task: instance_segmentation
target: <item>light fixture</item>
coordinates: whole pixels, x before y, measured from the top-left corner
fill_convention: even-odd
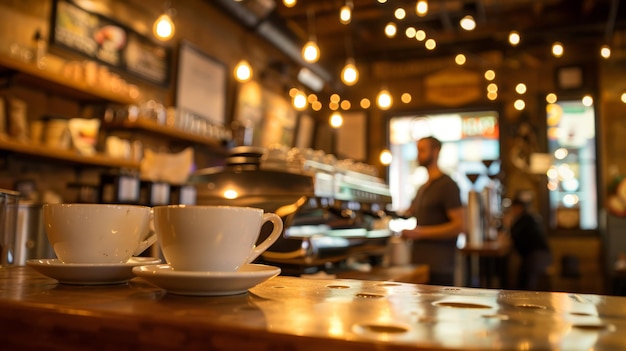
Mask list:
[[[364,109],[368,109],[371,105],[371,103],[369,99],[367,98],[362,98],[360,101],[360,107]],[[624,93],[624,96],[626,96],[626,93]],[[626,101],[625,102],[626,104]]]
[[[475,29],[476,25],[475,18],[471,15],[467,15],[462,18],[461,19],[459,23],[461,27],[462,28],[467,31],[470,31]]]
[[[384,31],[386,36],[389,38],[395,37],[397,30],[396,24],[392,22],[389,22],[385,27]]]
[[[318,61],[320,57],[320,50],[316,42],[313,13],[310,9],[307,12],[308,23],[309,27],[309,36],[310,34],[309,40],[304,46],[302,50],[302,56],[305,61],[309,63],[314,63]]]
[[[410,26],[406,28],[405,33],[406,37],[410,39],[415,38],[416,33],[416,29],[414,27]]]
[[[416,40],[421,41],[425,40],[426,38],[426,33],[425,31],[420,29],[416,31],[415,36]]]
[[[344,84],[350,86],[355,85],[359,78],[359,73],[354,63],[353,59],[349,58],[346,63],[346,64],[342,70],[341,75],[341,79]]]
[[[436,47],[436,41],[433,39],[427,39],[425,43],[425,47],[429,50],[434,50]]]
[[[494,70],[488,70],[486,72],[485,70],[484,76],[486,80],[490,81],[494,80],[496,75]]]
[[[340,8],[340,22],[343,24],[348,24],[351,22],[352,16],[353,5],[352,0],[346,0],[345,4]]]
[[[515,46],[519,44],[521,40],[520,34],[516,31],[511,31],[509,34],[508,39],[509,43],[513,46]]]
[[[388,109],[392,106],[393,100],[389,92],[385,89],[382,89],[377,96],[376,102],[378,107],[383,110],[387,110]]]
[[[394,14],[395,18],[399,20],[403,20],[406,16],[406,11],[402,8],[397,8],[394,12]]]
[[[561,42],[556,41],[558,42],[554,42],[552,46],[552,52],[553,56],[558,57],[559,57],[563,56],[564,52],[564,48]]]
[[[593,105],[593,97],[590,95],[588,94],[584,96],[581,101],[582,101],[583,105],[589,107]]]
[[[557,101],[557,95],[554,93],[550,93],[546,95],[546,102],[552,104],[556,103]]]
[[[605,45],[602,46],[600,50],[600,53],[603,58],[608,59],[611,55],[611,50],[610,46],[605,44]]]
[[[234,73],[235,75],[236,80],[240,82],[245,82],[251,79],[253,74],[252,68],[251,67],[248,61],[244,59],[241,59],[235,67]]]
[[[305,61],[306,61],[310,63],[314,63],[318,61],[320,56],[320,52],[319,48],[314,40],[309,40],[304,46],[302,50],[302,55]]]
[[[306,108],[308,103],[306,94],[300,91],[298,91],[293,97],[293,107],[300,111],[305,109]]]
[[[381,164],[386,166],[392,163],[393,157],[390,151],[386,149],[384,150],[382,150],[379,156],[379,161],[380,159]]]
[[[341,72],[341,79],[344,84],[348,86],[351,86],[357,83],[359,78],[359,72],[356,66],[354,59],[351,37],[348,33],[346,36],[346,43],[347,59],[346,63]]]
[[[340,103],[340,108],[345,111],[350,110],[352,104],[351,103],[349,100],[342,100]]]
[[[455,58],[455,63],[460,66],[460,65],[464,65],[466,62],[466,56],[462,54],[457,54]]]
[[[401,96],[401,101],[406,104],[410,103],[412,99],[412,97],[410,93],[403,93]]]
[[[291,8],[295,6],[297,2],[297,0],[283,0],[283,5],[286,7]]]
[[[418,0],[416,6],[416,14],[420,17],[421,17],[425,16],[428,12],[428,4],[427,0]]]
[[[331,127],[336,128],[338,128],[342,126],[343,122],[343,118],[340,112],[335,112],[333,113],[332,113],[329,119],[329,123]]]
[[[174,23],[172,19],[176,13],[175,9],[174,9],[169,6],[169,2],[164,3],[164,11],[156,20],[153,25],[153,33],[156,38],[162,41],[166,41],[171,39],[174,35],[175,31],[175,27]]]

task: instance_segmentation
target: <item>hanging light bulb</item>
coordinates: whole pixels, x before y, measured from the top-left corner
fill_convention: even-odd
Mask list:
[[[286,7],[291,8],[295,6],[297,2],[296,0],[283,0],[283,5]]]
[[[383,110],[386,110],[390,108],[392,104],[392,98],[389,92],[385,89],[384,89],[379,92],[379,93],[376,100],[378,107]]]
[[[307,12],[307,16],[309,31],[309,40],[303,47],[302,52],[302,56],[305,61],[309,63],[314,63],[318,61],[320,57],[320,50],[316,42],[314,23],[314,16],[312,10],[308,9]]]
[[[462,28],[467,31],[475,30],[476,24],[475,20],[472,15],[466,15],[461,19],[459,23],[461,27]]]
[[[558,57],[559,57],[563,56],[564,52],[564,50],[563,45],[559,42],[555,42],[552,47],[552,52],[553,56]]]
[[[516,31],[511,31],[509,34],[508,38],[509,42],[512,46],[515,46],[519,44],[521,39],[520,34]]]
[[[381,164],[386,166],[391,164],[393,158],[392,154],[389,150],[385,149],[386,150],[382,150],[379,156],[379,161],[380,159]]]
[[[352,8],[353,8],[351,0],[348,0],[340,9],[340,22],[343,24],[348,24],[351,22],[352,14]]]
[[[320,52],[318,47],[315,41],[311,40],[304,45],[304,46],[302,50],[302,55],[305,61],[309,62],[310,63],[314,63],[318,61],[320,56]]]
[[[170,40],[174,36],[175,30],[175,26],[173,22],[172,17],[175,12],[176,11],[168,7],[164,12],[164,13],[159,16],[153,25],[153,33],[157,39],[164,41]]]
[[[300,91],[298,91],[293,98],[293,106],[298,110],[304,110],[307,106],[308,103],[306,94]]]
[[[602,46],[600,50],[600,53],[603,58],[608,59],[611,55],[611,50],[610,46],[605,44],[605,45]]]
[[[425,0],[419,0],[416,5],[416,11],[417,15],[421,17],[425,16],[428,12],[428,2]]]
[[[235,72],[235,78],[240,82],[245,82],[251,79],[253,72],[252,74],[252,69],[248,61],[243,59],[235,66],[234,74]]]
[[[385,26],[385,35],[389,38],[391,38],[395,36],[397,32],[397,27],[395,23],[391,22]]]
[[[359,73],[353,59],[348,59],[341,73],[341,79],[344,84],[350,86],[356,84],[359,78]]]
[[[333,113],[332,113],[329,119],[329,123],[331,127],[336,128],[338,128],[342,126],[343,122],[343,118],[340,112],[335,112]]]

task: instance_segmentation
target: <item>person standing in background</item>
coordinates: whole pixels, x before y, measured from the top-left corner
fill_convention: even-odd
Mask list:
[[[460,190],[457,184],[448,175],[443,173],[437,164],[442,145],[440,141],[433,137],[425,137],[417,141],[417,157],[418,165],[426,168],[428,175],[427,181],[419,188],[415,197],[405,214],[417,218],[417,224],[415,228],[402,230],[402,238],[413,239],[412,258],[412,264],[425,264],[429,266],[430,275],[429,284],[436,285],[454,285],[455,260],[457,248],[456,244],[458,235],[465,231],[465,209],[461,201]]]
[[[512,201],[510,209],[509,217],[510,224],[509,229],[514,248],[520,256],[521,260],[517,278],[517,285],[513,288],[524,290],[538,290],[541,276],[545,274],[552,261],[552,257],[547,238],[544,230],[540,218],[529,210],[529,202],[517,198]]]

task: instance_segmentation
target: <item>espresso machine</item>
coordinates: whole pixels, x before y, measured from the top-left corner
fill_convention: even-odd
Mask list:
[[[257,261],[281,267],[284,275],[295,275],[317,272],[356,256],[364,257],[377,264],[386,253],[387,242],[391,235],[388,225],[389,217],[384,209],[392,201],[388,186],[369,169],[362,164],[336,162],[330,157],[321,158],[293,149],[282,155],[267,157],[268,150],[256,147],[242,146],[233,148],[224,165],[198,170],[189,178],[196,188],[196,204],[201,205],[225,205],[257,207],[278,214],[284,222],[283,235]],[[263,240],[272,229],[263,227],[259,241]]]

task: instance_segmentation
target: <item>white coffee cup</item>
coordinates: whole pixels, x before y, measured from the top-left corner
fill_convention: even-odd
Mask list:
[[[43,215],[45,230],[50,243],[57,257],[64,263],[101,264],[125,263],[134,255],[139,254],[157,241],[156,233],[149,231],[149,223],[151,219],[151,207],[120,204],[78,204],[44,204],[43,209]]]
[[[280,237],[283,227],[283,223],[279,216],[273,213],[264,213],[262,209],[248,207],[187,205],[154,206],[154,220],[155,228],[165,260],[176,270],[186,271],[231,272],[238,270],[242,266],[251,262],[266,250]],[[256,246],[262,227],[265,222],[272,222],[273,230],[264,241]]]

